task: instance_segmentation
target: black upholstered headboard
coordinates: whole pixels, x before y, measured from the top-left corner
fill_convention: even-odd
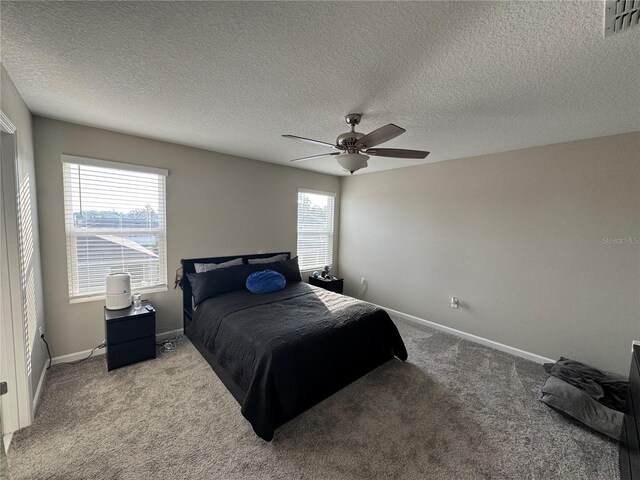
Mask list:
[[[182,259],[181,263],[183,271],[182,287],[183,293],[183,327],[186,335],[188,325],[192,318],[193,313],[192,302],[192,289],[187,277],[187,273],[195,273],[195,263],[221,263],[241,257],[246,264],[248,259],[265,258],[283,254],[290,256],[290,252],[276,252],[274,253],[268,253],[241,255],[235,255],[219,257],[196,258],[186,259]]]

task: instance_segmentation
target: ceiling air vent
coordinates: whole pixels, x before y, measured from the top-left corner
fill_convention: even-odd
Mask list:
[[[605,5],[604,38],[626,30],[632,27],[638,27],[640,19],[640,0],[606,0]]]

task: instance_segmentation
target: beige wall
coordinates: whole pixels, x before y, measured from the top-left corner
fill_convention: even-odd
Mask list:
[[[38,224],[38,216],[32,126],[32,118],[31,114],[4,67],[0,64],[0,109],[10,120],[16,128],[17,172],[17,180],[20,185],[28,176],[34,244],[33,266],[36,307],[36,326],[35,331],[31,332],[29,340],[31,348],[31,380],[32,394],[35,395],[37,386],[45,364],[46,354],[43,343],[39,337],[38,326],[44,326],[44,315],[42,289],[42,281]]]
[[[344,178],[341,187],[340,253],[339,270],[346,279],[346,293],[358,295],[360,276],[368,278],[367,300],[453,328],[550,358],[565,356],[628,375],[631,341],[640,335],[640,132],[419,166]],[[464,307],[456,310],[449,307],[449,297],[458,296]],[[631,243],[616,243],[629,236]]]
[[[61,153],[163,168],[170,171],[167,181],[167,249],[170,291],[147,295],[157,308],[157,328],[159,332],[182,328],[181,291],[172,289],[173,276],[181,258],[243,254],[257,252],[296,251],[297,189],[301,187],[339,193],[339,179],[335,177],[168,143],[43,118],[34,117],[35,152],[44,283],[44,303],[47,314],[47,329],[54,356],[77,352],[97,346],[104,339],[103,310],[104,300],[70,305],[68,296],[65,234],[63,215],[63,193]]]

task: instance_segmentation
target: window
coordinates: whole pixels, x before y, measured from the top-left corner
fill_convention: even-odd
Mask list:
[[[301,270],[309,270],[320,269],[326,265],[332,266],[333,258],[334,216],[335,194],[308,190],[298,190],[297,245],[297,251]]]
[[[105,293],[105,278],[109,273],[128,272],[131,276],[131,290],[146,291],[166,289],[167,281],[166,250],[165,192],[166,170],[63,155],[64,204],[67,246],[69,295],[72,302],[103,297]]]

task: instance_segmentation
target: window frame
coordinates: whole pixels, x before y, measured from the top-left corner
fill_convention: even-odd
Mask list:
[[[333,207],[331,229],[330,236],[331,234],[331,240],[330,259],[331,261],[319,266],[314,266],[308,267],[300,264],[300,271],[307,272],[320,269],[325,265],[329,265],[333,270],[335,258],[335,253],[336,215],[337,193],[335,192],[317,190],[305,188],[298,188],[296,196],[296,250],[299,255],[299,216],[300,211],[299,208],[299,199],[300,193],[312,194],[317,195],[321,195],[333,198]]]
[[[78,277],[72,278],[78,267],[77,246],[77,237],[105,234],[120,235],[124,232],[128,235],[142,234],[147,235],[163,235],[163,240],[158,253],[160,268],[159,284],[146,287],[138,287],[132,286],[132,290],[142,293],[154,293],[168,291],[167,227],[166,208],[167,201],[166,188],[166,178],[169,174],[169,170],[152,167],[63,154],[61,156],[63,183],[63,215],[65,226],[65,237],[67,253],[67,291],[70,304],[82,303],[106,299],[106,290],[101,293],[74,294],[73,289],[79,285]],[[99,167],[127,171],[153,174],[164,178],[161,188],[162,202],[162,227],[150,229],[133,228],[129,229],[115,228],[95,228],[88,231],[69,227],[69,218],[67,210],[67,197],[71,183],[65,172],[64,164]],[[164,272],[161,271],[164,264]]]

